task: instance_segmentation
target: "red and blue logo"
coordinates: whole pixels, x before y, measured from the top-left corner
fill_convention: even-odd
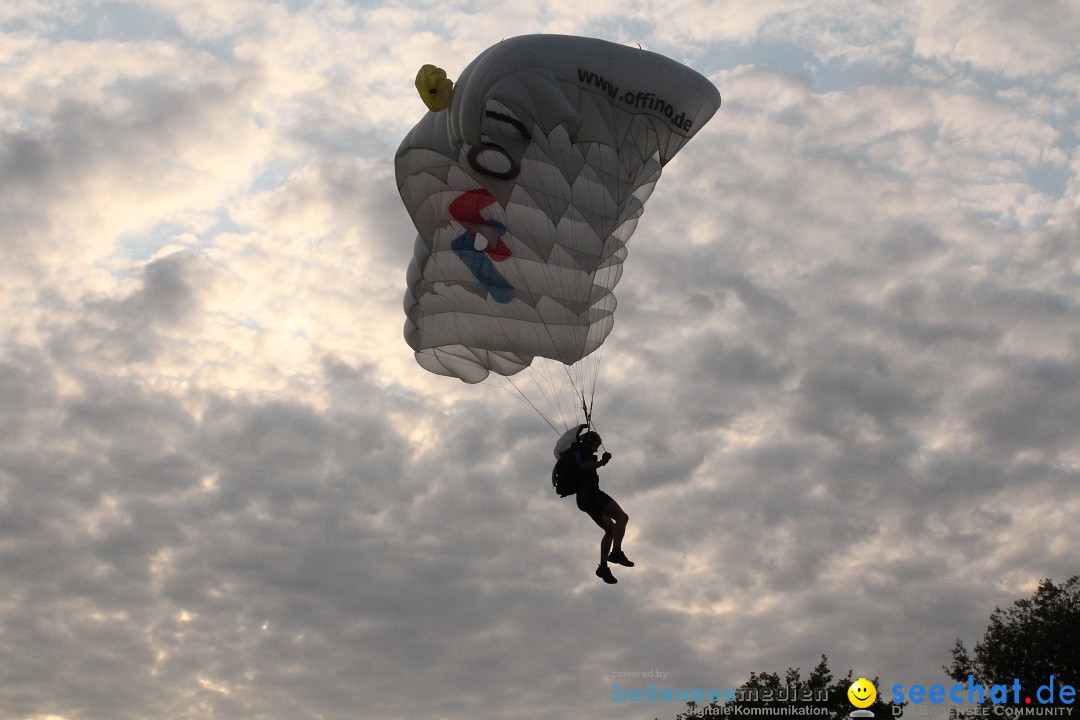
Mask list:
[[[449,212],[454,219],[465,227],[465,231],[451,242],[451,249],[469,269],[480,283],[486,287],[492,299],[503,304],[511,302],[514,288],[496,268],[495,263],[505,262],[513,255],[503,239],[507,231],[506,227],[497,221],[483,217],[481,210],[495,203],[495,199],[487,190],[478,189],[465,192],[450,203]],[[478,235],[486,241],[486,245],[478,241]]]

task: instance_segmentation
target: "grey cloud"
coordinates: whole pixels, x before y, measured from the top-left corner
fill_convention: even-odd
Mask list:
[[[66,310],[80,314],[80,322],[56,333],[51,342],[51,351],[57,357],[73,363],[78,355],[92,356],[100,361],[126,364],[152,361],[165,351],[182,352],[183,348],[176,345],[184,324],[202,309],[201,294],[212,285],[215,274],[203,258],[190,253],[180,252],[150,262],[139,272],[139,287],[121,298],[86,298],[81,306]]]
[[[973,428],[982,435],[988,452],[1010,456],[1027,449],[1053,453],[1067,450],[1075,445],[1076,429],[1080,424],[1080,373],[1075,362],[1063,362],[1052,360],[1019,361],[1001,369],[1000,384],[992,391],[979,392],[972,399],[971,415]]]
[[[840,345],[823,351],[819,366],[808,370],[800,380],[800,406],[796,419],[805,430],[829,436],[842,436],[859,431],[859,427],[868,427],[889,433],[903,430],[903,421],[917,412],[922,404],[918,389],[902,378],[897,378],[886,355],[873,350]]]

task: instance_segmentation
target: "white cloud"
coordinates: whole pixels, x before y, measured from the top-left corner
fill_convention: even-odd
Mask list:
[[[920,55],[949,63],[969,63],[977,69],[1000,74],[1007,78],[1055,74],[1062,71],[1075,72],[1079,48],[1076,39],[1080,30],[1080,14],[1074,4],[1054,0],[1027,7],[1000,0],[988,3],[975,3],[961,0],[946,3],[918,2],[919,28],[915,51]]]

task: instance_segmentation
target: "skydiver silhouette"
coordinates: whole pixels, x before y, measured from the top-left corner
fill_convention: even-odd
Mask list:
[[[605,451],[599,460],[595,454],[602,444],[601,437],[594,430],[582,434],[572,450],[575,463],[579,469],[580,484],[577,493],[577,507],[589,515],[605,532],[600,544],[600,562],[595,574],[609,584],[617,583],[608,566],[609,562],[629,567],[635,566],[622,551],[621,546],[629,517],[616,501],[599,488],[598,468],[606,466],[613,456]],[[589,426],[579,426],[579,433]]]

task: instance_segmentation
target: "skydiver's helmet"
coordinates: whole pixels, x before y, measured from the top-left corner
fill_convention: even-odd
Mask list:
[[[581,436],[581,443],[586,446],[590,446],[598,449],[602,444],[602,440],[599,434],[594,431],[590,431]]]

